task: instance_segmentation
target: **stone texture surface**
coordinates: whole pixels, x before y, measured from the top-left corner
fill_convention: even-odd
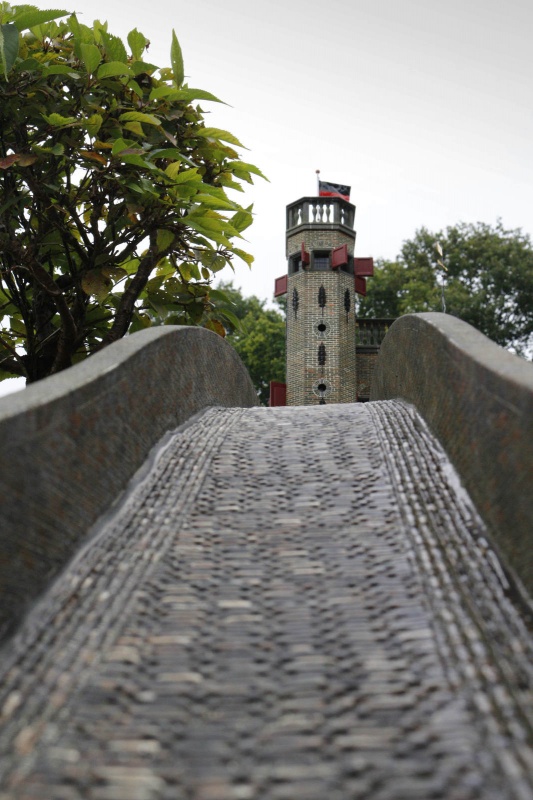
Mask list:
[[[148,330],[123,339],[79,365],[0,401],[0,495],[2,499],[2,527],[0,541],[0,637],[12,628],[25,608],[74,553],[76,546],[97,518],[111,505],[161,436],[206,406],[251,406],[258,402],[248,374],[233,349],[213,332],[198,328],[166,327]]]
[[[402,316],[393,324],[382,345],[372,383],[371,400],[402,398],[414,404],[442,443],[487,525],[503,559],[523,584],[529,595],[533,593],[533,365],[507,352],[469,325],[454,317],[435,313]]]
[[[332,407],[210,410],[178,431],[164,444],[150,471],[41,600],[18,633],[0,652],[0,800],[368,800],[532,800],[533,646],[524,619],[513,606],[507,581],[487,540],[486,531],[444,453],[413,408],[395,401]]]

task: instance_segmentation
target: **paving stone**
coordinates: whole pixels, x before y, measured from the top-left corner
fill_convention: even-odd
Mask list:
[[[0,800],[177,800],[348,800],[406,800],[437,798],[452,800],[533,800],[533,648],[529,632],[479,518],[440,447],[411,406],[389,401],[355,405],[268,409],[213,409],[174,434],[148,475],[71,564],[0,653]]]

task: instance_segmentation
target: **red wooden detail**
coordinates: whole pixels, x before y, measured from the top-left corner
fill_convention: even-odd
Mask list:
[[[305,266],[310,264],[310,257],[309,253],[305,250],[305,246],[304,242],[302,242],[301,247],[301,256],[302,266]]]
[[[363,258],[354,258],[354,271],[356,276],[363,277],[372,277],[374,273],[374,265],[372,257],[365,257]]]
[[[347,264],[348,262],[348,252],[347,243],[333,249],[331,255],[331,268],[336,269]]]
[[[279,406],[286,406],[286,384],[281,382],[275,381],[270,381],[270,396],[269,403],[270,407]]]
[[[355,275],[355,292],[363,296],[366,296],[366,278]]]
[[[275,279],[275,285],[274,296],[277,297],[283,295],[287,293],[287,284],[288,278],[287,274]]]

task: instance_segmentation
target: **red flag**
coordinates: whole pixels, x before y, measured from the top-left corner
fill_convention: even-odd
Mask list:
[[[339,197],[347,201],[350,201],[350,193],[351,187],[349,186],[325,182],[319,180],[319,196],[332,197]]]

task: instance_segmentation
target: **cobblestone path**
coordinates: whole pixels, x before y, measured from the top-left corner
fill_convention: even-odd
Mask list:
[[[484,529],[445,456],[413,409],[398,402],[334,407],[210,410],[170,436],[147,472],[46,595],[0,654],[0,800],[358,800],[474,800],[533,799],[533,654],[530,634],[511,600],[508,583],[484,535]]]

